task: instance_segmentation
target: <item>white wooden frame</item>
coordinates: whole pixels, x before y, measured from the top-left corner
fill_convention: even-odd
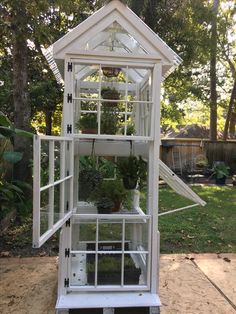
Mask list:
[[[94,215],[86,214],[73,214],[72,224],[83,220],[87,222],[88,220],[96,221],[96,234],[95,249],[94,251],[84,250],[72,250],[70,246],[70,259],[72,254],[95,254],[96,258],[95,265],[95,281],[94,285],[88,286],[80,286],[70,285],[67,289],[68,292],[83,291],[150,291],[151,279],[151,250],[152,228],[151,229],[152,222],[152,218],[150,215],[146,215],[141,211],[143,215],[115,214],[102,215],[98,214]],[[121,285],[97,285],[97,276],[98,268],[97,270],[98,256],[100,254],[104,254],[104,251],[99,251],[98,247],[98,243],[104,243],[107,241],[99,241],[98,236],[100,222],[105,223],[116,223],[116,221],[122,223],[122,250],[118,251],[106,251],[105,255],[106,254],[122,254],[121,277]],[[141,254],[145,254],[147,260],[146,271],[147,285],[125,285],[123,280],[124,280],[124,254],[138,254],[142,258]],[[125,250],[125,224],[129,222],[134,223],[147,224],[148,230],[147,238],[148,244],[148,250]],[[68,278],[70,278],[71,270],[71,260],[69,260],[68,267]],[[139,265],[141,269],[143,265]]]
[[[110,102],[119,103],[120,101],[116,100],[104,100],[101,96],[100,91],[101,93],[102,79],[101,75],[102,69],[102,65],[106,64],[107,60],[102,55],[100,60],[94,60],[93,58],[98,56],[96,55],[90,55],[91,59],[84,59],[84,55],[79,55],[75,57],[70,55],[69,62],[73,63],[73,68],[72,72],[70,76],[70,81],[73,87],[72,94],[73,103],[74,107],[73,113],[78,112],[77,106],[81,106],[78,104],[76,104],[77,101],[98,102],[97,108],[98,109],[94,111],[80,110],[80,113],[92,113],[97,115],[98,123],[98,127],[97,134],[90,135],[84,134],[80,134],[75,132],[75,128],[73,128],[73,134],[80,137],[85,138],[102,138],[120,139],[129,138],[126,133],[128,125],[125,122],[125,129],[123,135],[116,135],[102,134],[100,133],[101,127],[101,105],[103,101],[103,103]],[[99,70],[99,82],[94,83],[98,88],[99,93],[98,98],[88,98],[78,97],[75,90],[75,72],[74,74],[76,64],[81,64],[88,65],[93,64],[97,66]],[[112,56],[112,62],[109,63],[110,66],[125,68],[126,76],[126,82],[123,84],[125,88],[125,93],[126,99],[122,101],[126,106],[131,103],[134,107],[133,110],[135,110],[137,105],[141,105],[141,106],[145,112],[146,105],[150,105],[151,109],[149,115],[149,125],[151,125],[152,118],[154,111],[154,105],[152,97],[150,101],[144,100],[138,100],[130,101],[127,99],[129,83],[128,85],[129,70],[137,67],[138,68],[150,70],[152,71],[154,64],[149,63],[144,65],[139,64],[137,65],[131,64],[136,60],[148,60],[148,62],[153,61],[149,56],[145,56],[144,58],[140,58],[140,56],[132,56],[132,62],[128,64],[121,62],[119,58],[114,58],[114,55],[110,55]],[[150,128],[143,127],[143,134],[130,136],[130,139],[135,140],[152,140],[152,133]],[[125,115],[125,121],[127,121],[127,116],[134,114],[126,110],[119,113]],[[151,71],[151,73],[143,79],[143,85],[147,83],[148,78],[153,75]],[[146,114],[143,123],[148,120]],[[92,86],[91,81],[88,85]],[[89,76],[89,68],[87,73]],[[79,56],[82,59],[78,59]],[[145,134],[148,132],[150,134]],[[140,123],[140,127],[142,126]],[[74,123],[74,117],[73,120]]]
[[[71,216],[73,211],[73,181],[74,173],[73,175],[74,167],[74,144],[72,138],[65,137],[43,136],[34,136],[34,160],[33,183],[33,247],[38,248],[48,240]],[[49,183],[41,187],[41,142],[46,140],[49,144]],[[49,191],[49,199],[48,210],[49,214],[48,221],[48,230],[42,236],[40,231],[41,207],[41,192],[45,191]],[[62,142],[60,154],[60,179],[55,182],[54,174],[55,170],[54,165],[54,142]],[[60,186],[60,201],[58,213],[61,215],[60,219],[54,224],[54,189],[56,186]],[[65,208],[65,183],[69,181],[68,208]],[[67,151],[65,145],[69,145],[69,151]],[[67,175],[66,171],[66,164],[69,172]]]

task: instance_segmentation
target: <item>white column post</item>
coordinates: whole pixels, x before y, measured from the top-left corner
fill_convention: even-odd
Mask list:
[[[158,204],[159,196],[158,192],[159,178],[159,164],[160,142],[160,101],[161,89],[162,67],[160,63],[159,63],[154,66],[153,73],[153,95],[152,93],[153,101],[153,109],[154,115],[152,132],[153,132],[154,141],[150,143],[149,152],[149,209],[152,216],[152,246],[151,253],[152,251],[151,274],[152,281],[151,284],[151,293],[158,293],[159,285],[159,256],[160,252],[158,232]]]

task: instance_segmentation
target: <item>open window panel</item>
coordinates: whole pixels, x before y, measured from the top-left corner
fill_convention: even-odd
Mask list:
[[[41,246],[71,217],[74,205],[73,204],[73,188],[74,150],[73,139],[66,137],[40,136],[34,136],[34,171],[33,184],[34,188],[33,203],[33,247],[37,248]]]
[[[198,206],[198,205],[205,206],[206,202],[199,197],[190,187],[186,184],[168,167],[160,160],[159,161],[159,165],[160,177],[178,194],[193,202],[194,204],[183,206],[185,207],[178,208],[168,211],[159,214],[159,216],[170,214],[174,212],[179,211],[193,207]]]

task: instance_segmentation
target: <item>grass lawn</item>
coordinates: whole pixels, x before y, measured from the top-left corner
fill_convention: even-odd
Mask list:
[[[236,252],[236,188],[225,186],[196,186],[192,188],[199,196],[207,202],[206,207],[196,207],[172,214],[159,217],[159,228],[161,235],[161,253],[214,252]],[[160,212],[185,206],[191,203],[168,188],[165,187],[160,189]]]

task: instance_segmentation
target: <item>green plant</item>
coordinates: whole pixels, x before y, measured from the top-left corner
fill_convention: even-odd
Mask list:
[[[147,175],[147,165],[145,161],[144,161],[140,155],[138,159],[136,156],[129,155],[131,156],[124,158],[120,158],[117,162],[117,169],[120,176],[122,177],[125,188],[129,189],[133,189],[137,187],[137,183],[139,183],[139,187],[142,188],[145,181],[146,181]]]
[[[111,199],[107,197],[103,197],[99,199],[96,203],[96,204],[98,211],[99,214],[110,214],[112,211],[113,203]]]
[[[224,162],[216,162],[211,170],[212,171],[212,175],[213,175],[218,179],[220,179],[228,176],[229,174],[229,169],[231,169],[227,166],[226,166]]]
[[[79,130],[82,129],[82,130],[89,129],[97,129],[97,115],[94,113],[86,113],[82,115],[82,116],[79,120],[75,125],[75,128]]]
[[[118,102],[114,102],[104,101],[102,104],[101,125],[101,133],[104,134],[116,134],[119,129],[119,106]],[[112,89],[108,87],[109,88],[106,88],[102,89],[101,94],[103,99],[112,100],[119,100],[120,98],[120,94],[116,89]]]
[[[98,271],[104,272],[121,271],[121,258],[120,254],[119,256],[113,255],[115,256],[102,256],[102,257],[98,259]],[[124,267],[126,270],[130,269],[134,269],[136,268],[134,263],[131,257],[129,256],[125,256],[124,259]],[[94,261],[92,262],[87,264],[87,270],[90,271],[94,272],[95,270],[95,263]]]
[[[12,145],[15,135],[26,137],[32,137],[34,134],[15,128],[11,122],[6,115],[0,112],[0,201],[0,219],[4,218],[7,213],[14,209],[20,209],[24,207],[25,198],[24,193],[24,189],[29,189],[29,185],[28,185],[23,182],[19,181],[15,181],[8,178],[7,172],[12,165],[20,161],[23,157],[23,153],[19,152],[12,151]]]
[[[108,88],[103,88],[101,91],[101,95],[103,99],[118,100],[120,99],[120,94],[115,88],[111,88],[107,87]],[[113,104],[112,102],[111,104]]]
[[[100,184],[94,192],[92,196],[95,200],[100,200],[98,199],[106,198],[112,201],[112,207],[113,211],[118,211],[120,208],[122,202],[126,200],[127,196],[127,193],[123,186],[122,182],[119,180],[104,180],[101,185]]]
[[[82,200],[87,201],[91,193],[102,181],[102,176],[100,172],[96,169],[94,168],[90,168],[92,169],[85,169],[80,171],[79,176],[79,194],[80,200]]]

